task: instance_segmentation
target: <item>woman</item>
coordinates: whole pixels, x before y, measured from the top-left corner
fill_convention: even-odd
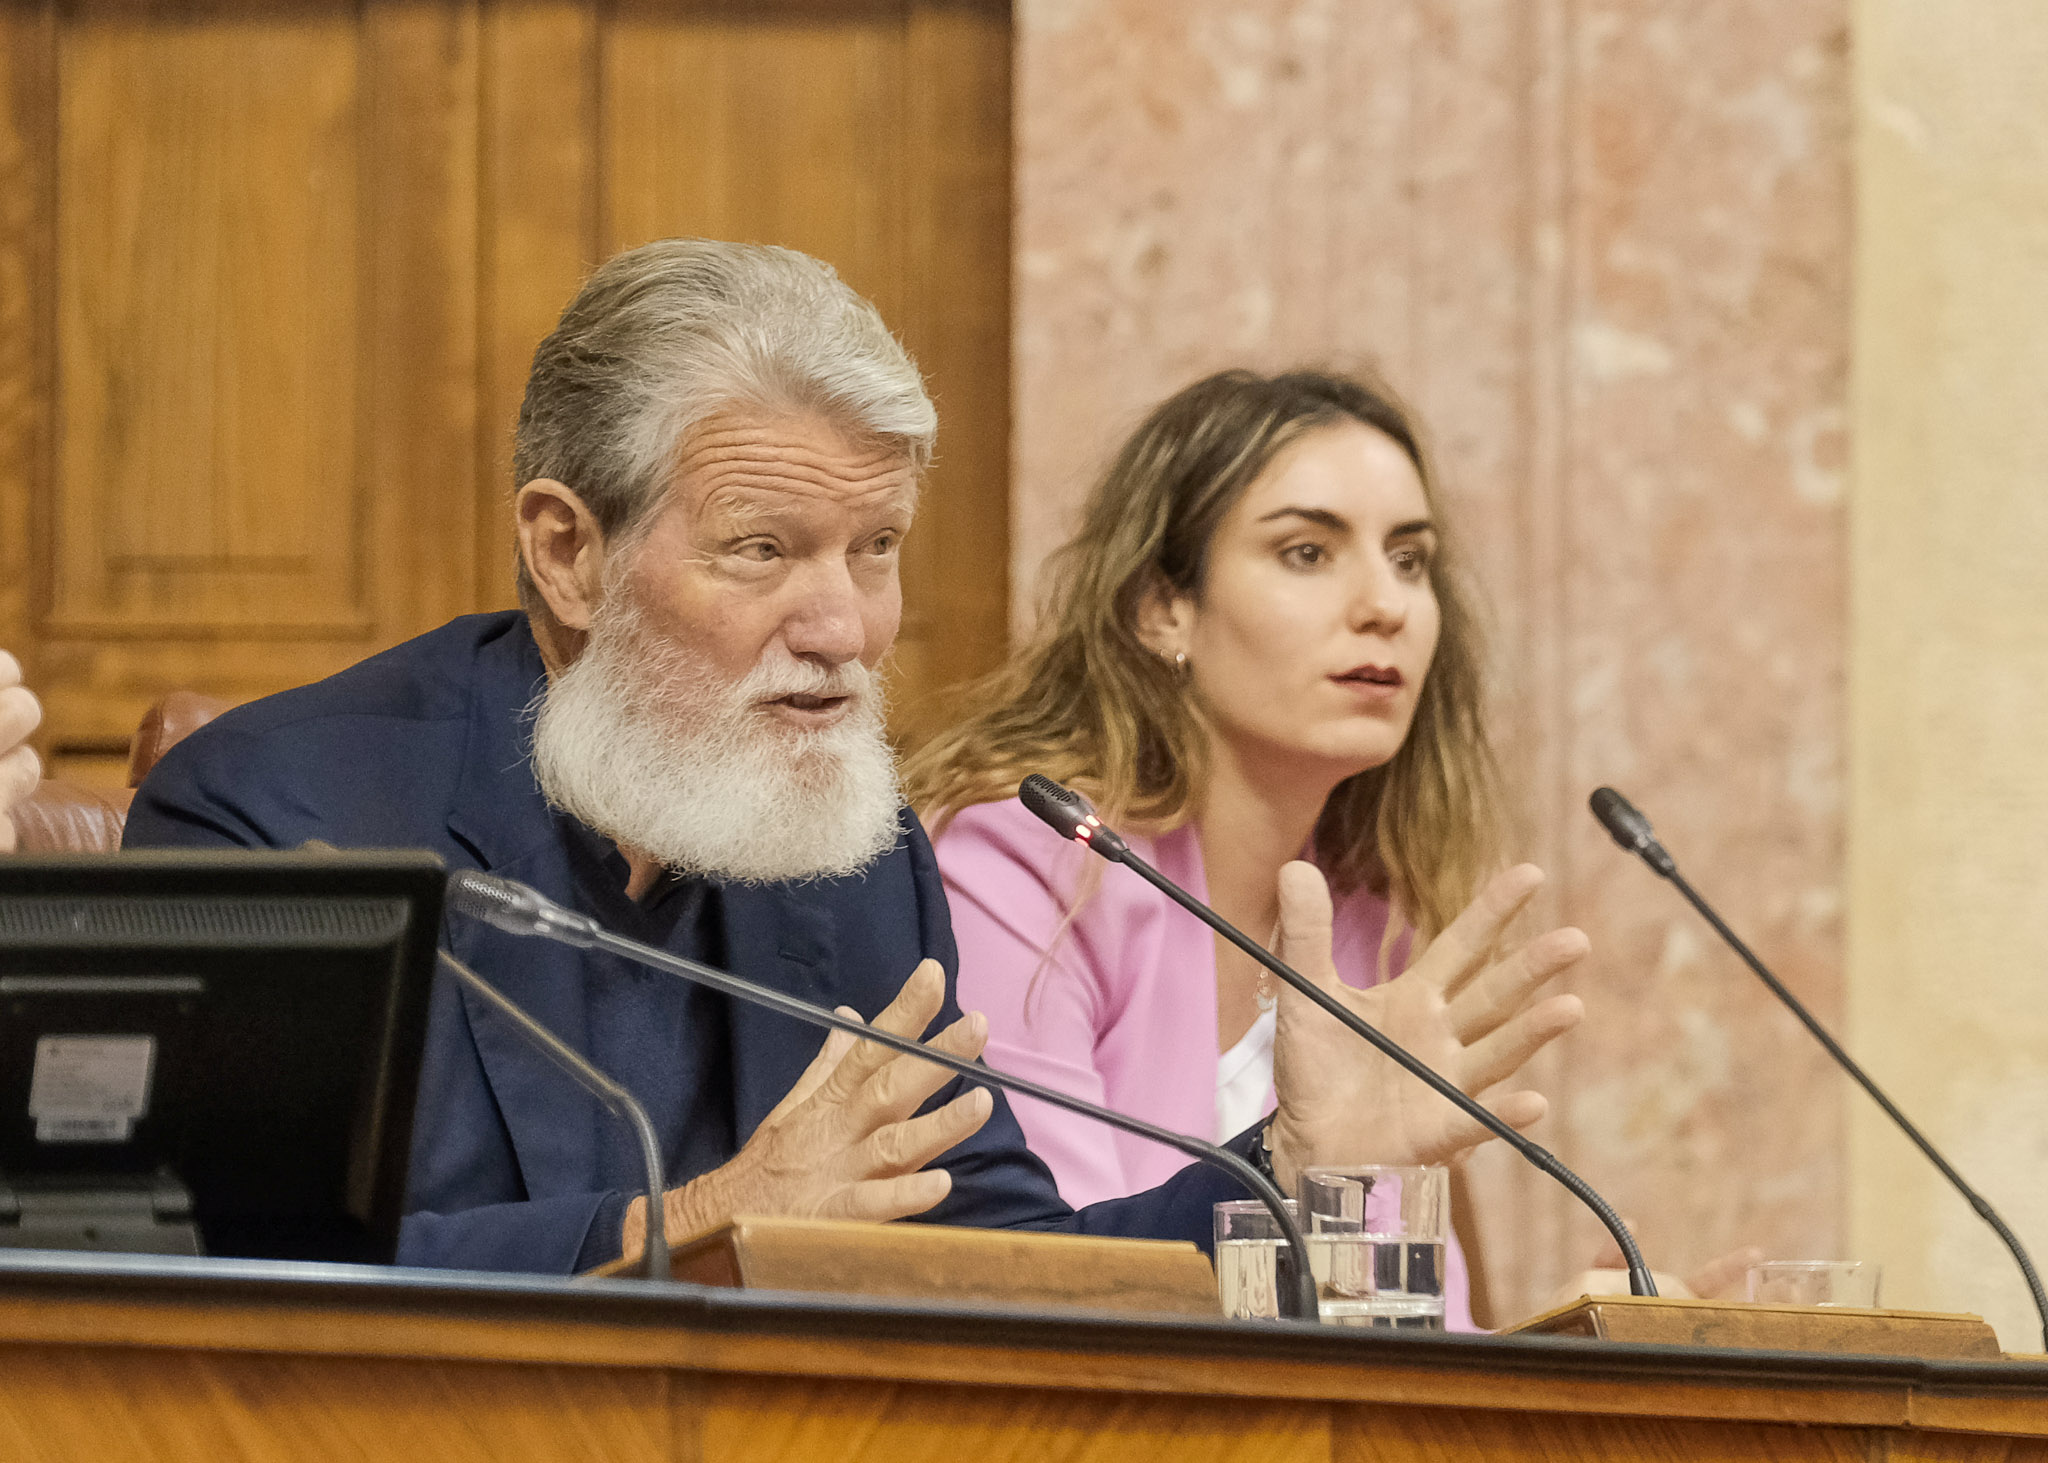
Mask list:
[[[1262,936],[1276,925],[1280,867],[1309,856],[1333,885],[1338,968],[1354,986],[1382,981],[1452,920],[1496,865],[1496,778],[1482,722],[1480,653],[1416,429],[1389,392],[1359,380],[1308,370],[1270,377],[1232,370],[1194,384],[1158,407],[1125,446],[1089,501],[1082,530],[1062,552],[1040,635],[1020,657],[970,690],[970,715],[918,752],[907,769],[910,797],[934,831],[961,950],[960,1001],[990,1018],[990,1061],[1173,1128],[1232,1136],[1271,1109],[1273,1021],[1269,976],[1141,883],[1059,843],[1012,799],[1022,776],[1037,770],[1086,790],[1112,826],[1147,835],[1149,858],[1243,929]],[[1083,1204],[1157,1183],[1183,1161],[1179,1155],[1022,1100],[1017,1116],[1069,1202]],[[1455,1324],[1470,1327],[1461,1260],[1453,1256],[1447,1307]]]

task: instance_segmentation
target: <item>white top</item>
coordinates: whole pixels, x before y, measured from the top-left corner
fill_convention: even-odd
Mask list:
[[[1263,1009],[1242,1038],[1218,1057],[1216,1084],[1216,1141],[1223,1142],[1250,1128],[1268,1113],[1272,1107],[1276,1009]]]

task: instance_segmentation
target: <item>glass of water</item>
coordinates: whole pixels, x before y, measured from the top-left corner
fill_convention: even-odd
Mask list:
[[[1265,1204],[1256,1200],[1218,1202],[1214,1207],[1215,1266],[1220,1297],[1225,1316],[1237,1319],[1277,1319],[1281,1255],[1290,1248]],[[1285,1200],[1290,1217],[1299,1213],[1295,1201]]]
[[[1298,1180],[1299,1210],[1324,1323],[1360,1326],[1440,1330],[1444,1323],[1444,1278],[1448,1228],[1448,1170],[1442,1167],[1351,1165],[1307,1168]]]
[[[1873,1263],[1842,1261],[1766,1261],[1747,1270],[1747,1298],[1752,1302],[1785,1305],[1875,1308],[1879,1302],[1881,1267]]]

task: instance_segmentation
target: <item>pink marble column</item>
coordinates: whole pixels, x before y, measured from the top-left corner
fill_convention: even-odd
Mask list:
[[[1550,911],[1584,925],[1598,953],[1578,983],[1592,1014],[1540,1076],[1557,1104],[1541,1135],[1635,1217],[1658,1266],[1681,1271],[1743,1241],[1798,1254],[1829,1250],[1841,1231],[1843,1090],[1802,1037],[1666,890],[1607,843],[1582,810],[1591,787],[1613,781],[1642,803],[1690,872],[1819,1012],[1839,1013],[1844,604],[1842,483],[1849,239],[1846,0],[1723,0],[1713,6],[1626,0],[1019,0],[1017,11],[1016,413],[1013,536],[1018,623],[1028,623],[1036,567],[1063,535],[1090,475],[1146,406],[1198,374],[1232,363],[1374,362],[1418,404],[1432,428],[1456,519],[1494,610],[1499,734],[1524,817],[1521,849],[1553,871]],[[1487,1255],[1503,1311],[1526,1311],[1594,1251],[1593,1227],[1547,1186],[1490,1154],[1480,1162]]]

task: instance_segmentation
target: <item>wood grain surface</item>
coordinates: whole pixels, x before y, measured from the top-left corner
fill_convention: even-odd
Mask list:
[[[1818,1306],[1790,1306],[1661,1297],[1606,1296],[1584,1297],[1507,1328],[1512,1333],[1583,1336],[1625,1342],[1853,1354],[1997,1360],[2002,1354],[1993,1329],[1980,1316]]]
[[[1548,1340],[1401,1340],[1254,1323],[1121,1322],[1043,1311],[834,1302],[607,1282],[410,1280],[401,1272],[326,1271],[303,1282],[225,1266],[129,1263],[113,1274],[84,1258],[28,1274],[0,1260],[0,1457],[34,1460],[509,1459],[729,1460],[1062,1459],[1143,1460],[1816,1459],[2035,1460],[2048,1458],[2048,1366],[1837,1360]]]
[[[1211,1264],[1191,1243],[943,1226],[741,1217],[711,1233],[677,1243],[671,1253],[674,1278],[699,1285],[836,1294],[975,1301],[1215,1318],[1222,1309]],[[597,1275],[632,1275],[641,1261],[637,1250],[592,1272]]]
[[[942,414],[941,448],[905,558],[906,612],[896,667],[895,703],[918,707],[935,685],[992,667],[1004,653],[1008,583],[1009,15],[995,0],[602,4],[592,0],[366,0],[361,4],[138,4],[131,0],[15,0],[0,15],[0,641],[20,655],[48,711],[38,745],[56,773],[119,786],[126,743],[147,704],[176,687],[242,700],[317,678],[458,614],[512,604],[511,436],[531,354],[591,266],[615,250],[685,232],[790,245],[817,253],[873,298],[925,368]]]

